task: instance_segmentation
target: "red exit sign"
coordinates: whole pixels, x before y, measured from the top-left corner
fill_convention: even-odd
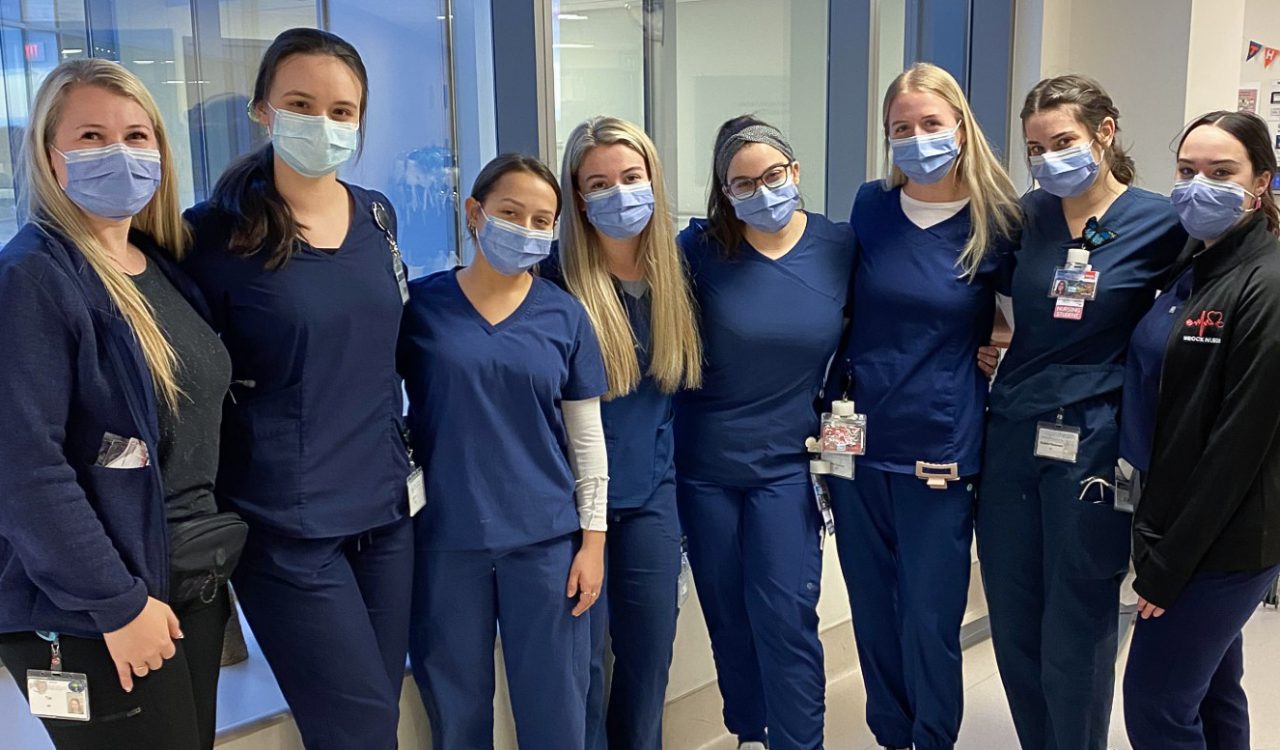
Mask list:
[[[43,62],[45,59],[45,44],[42,42],[28,42],[24,44],[24,55],[27,62]]]

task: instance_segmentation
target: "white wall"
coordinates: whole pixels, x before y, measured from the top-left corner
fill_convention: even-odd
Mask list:
[[[1235,109],[1241,65],[1244,57],[1240,39],[1245,20],[1247,0],[1198,0],[1193,4],[1184,115],[1184,123],[1206,112],[1223,109]],[[1280,47],[1280,38],[1273,43]]]
[[[1192,8],[1202,0],[1036,0],[1018,5],[1038,5],[1044,22],[1041,28],[1040,78],[1078,72],[1097,79],[1112,97],[1120,112],[1121,141],[1128,147],[1137,165],[1137,184],[1166,194],[1171,186],[1174,160],[1169,144],[1185,122],[1188,62],[1185,54],[1191,39]],[[1015,109],[1020,109],[1027,87],[1014,92]],[[1024,84],[1031,77],[1026,70],[1015,72],[1015,79]]]
[[[1255,82],[1280,78],[1280,60],[1274,63],[1269,70],[1264,68],[1264,56],[1261,52],[1247,63],[1243,62],[1249,41],[1256,41],[1268,46],[1280,48],[1280,3],[1275,0],[1247,0],[1244,4],[1244,8],[1241,20],[1242,26],[1237,37],[1239,44],[1236,54],[1236,60],[1239,65],[1240,82]]]
[[[703,0],[677,3],[679,31],[676,40],[678,182],[674,186],[679,217],[704,216],[715,134],[721,123],[740,114],[753,113],[788,134],[802,168],[801,189],[809,208],[822,213],[825,208],[826,88],[826,15],[823,3],[807,0]],[[835,217],[847,213],[849,207],[831,207]]]
[[[1240,88],[1257,88],[1257,112],[1268,121],[1276,147],[1276,154],[1280,158],[1280,103],[1272,103],[1272,97],[1280,98],[1280,61],[1275,61],[1269,69],[1265,68],[1264,52],[1260,52],[1251,61],[1243,62],[1249,41],[1255,41],[1267,46],[1280,48],[1280,3],[1275,0],[1247,0],[1243,17],[1243,25],[1236,57],[1238,63]]]

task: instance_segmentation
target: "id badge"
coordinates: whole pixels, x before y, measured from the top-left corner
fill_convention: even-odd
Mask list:
[[[854,455],[845,453],[824,453],[820,454],[822,459],[830,464],[831,470],[831,475],[852,481],[855,477],[855,459]]]
[[[820,437],[822,454],[842,454],[852,456],[865,455],[867,418],[864,414],[853,413],[848,415],[834,414],[823,414]]]
[[[1099,273],[1091,269],[1080,269],[1059,267],[1055,270],[1053,280],[1049,294],[1050,298],[1089,301],[1093,301],[1096,297],[1099,278]]]
[[[1083,316],[1084,307],[1086,300],[1080,299],[1059,298],[1055,304],[1053,315],[1054,319],[1067,320],[1081,320]]]
[[[1037,426],[1034,453],[1035,457],[1070,463],[1077,463],[1079,446],[1081,435],[1081,428],[1066,426],[1060,423],[1046,422],[1040,422]]]
[[[407,479],[407,485],[410,517],[416,516],[427,504],[423,467],[414,467]]]
[[[30,710],[33,715],[42,718],[88,722],[91,717],[87,675],[79,673],[33,670],[28,670],[27,676]]]
[[[811,480],[816,502],[822,518],[824,531],[828,535],[835,535],[835,524],[831,501],[830,493],[825,481],[821,476],[811,474]]]

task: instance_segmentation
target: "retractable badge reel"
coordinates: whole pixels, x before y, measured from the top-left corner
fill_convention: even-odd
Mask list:
[[[372,213],[375,224],[384,233],[392,255],[393,270],[398,286],[402,304],[407,304],[410,296],[408,285],[407,271],[393,231],[391,229],[390,217],[384,205],[375,201],[372,205]]]
[[[88,683],[86,674],[63,671],[63,666],[59,635],[55,633],[38,632],[39,636],[50,643],[51,661],[49,670],[28,670],[27,676],[30,710],[33,715],[42,718],[87,722],[91,718]]]
[[[828,533],[834,533],[834,518],[830,505],[830,496],[823,477],[828,475],[850,480],[855,477],[855,456],[865,455],[866,425],[866,415],[857,413],[855,403],[846,397],[832,403],[831,411],[822,415],[820,435],[816,438],[811,437],[806,440],[806,447],[810,453],[819,454],[810,463],[810,470],[819,509],[822,513]]]

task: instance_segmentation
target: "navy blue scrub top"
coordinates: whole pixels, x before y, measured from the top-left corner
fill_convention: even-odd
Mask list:
[[[609,463],[609,509],[634,509],[646,504],[661,483],[674,478],[674,449],[672,395],[662,391],[648,372],[651,354],[651,291],[647,290],[639,298],[623,290],[621,284],[615,282],[636,342],[636,353],[642,378],[636,389],[622,397],[601,401],[601,411]],[[553,254],[538,270],[544,277],[564,288],[564,280],[558,264],[558,254]]]
[[[1100,276],[1095,300],[1085,303],[1082,320],[1054,319],[1055,300],[1049,296],[1055,269],[1064,266],[1069,248],[1082,246],[1081,240],[1070,236],[1060,198],[1038,189],[1023,197],[1024,222],[1020,247],[1015,253],[1012,289],[1015,328],[1011,345],[1000,366],[990,398],[991,412],[1013,419],[1029,418],[1122,388],[1124,358],[1133,329],[1144,314],[1187,239],[1168,198],[1139,188],[1129,186],[1098,220],[1101,226],[1118,234],[1116,239],[1091,252],[1090,263]]]
[[[1142,472],[1148,471],[1153,446],[1161,371],[1170,338],[1176,324],[1180,322],[1183,309],[1192,292],[1194,283],[1194,268],[1189,266],[1177,279],[1169,290],[1159,296],[1135,329],[1131,339],[1126,367],[1122,401],[1120,442],[1121,456]]]
[[[705,357],[703,388],[676,395],[675,441],[677,473],[690,478],[733,486],[754,486],[807,480],[809,456],[804,445],[806,438],[817,434],[819,420],[814,406],[829,363],[840,341],[850,276],[856,250],[853,229],[808,212],[808,225],[796,246],[776,261],[763,255],[744,240],[735,259],[725,259],[705,220],[695,219],[677,238],[688,262],[699,307]]]
[[[227,507],[284,534],[308,539],[358,534],[400,519],[407,513],[408,460],[401,436],[403,404],[395,363],[396,342],[403,309],[387,237],[373,222],[371,204],[377,200],[390,210],[390,202],[383,195],[347,184],[353,204],[348,234],[338,249],[315,249],[300,241],[298,250],[279,270],[268,269],[265,251],[246,257],[227,252],[234,217],[206,202],[185,213],[194,230],[194,247],[184,265],[210,302],[214,325],[232,357],[234,381],[225,407],[217,496]]]
[[[961,477],[976,474],[980,467],[988,382],[977,367],[976,350],[989,342],[994,316],[996,290],[1002,262],[1011,258],[1007,242],[990,250],[972,283],[956,263],[968,240],[971,225],[968,205],[943,222],[922,230],[901,209],[901,187],[885,190],[881,181],[864,183],[855,200],[850,220],[860,245],[851,294],[851,323],[842,348],[844,362],[837,362],[836,374],[852,365],[853,399],[868,421],[867,452],[858,463],[880,470],[914,475],[917,461],[958,464]],[[828,397],[842,395],[829,388]],[[838,386],[841,380],[833,375],[832,383]]]
[[[582,303],[549,281],[536,277],[525,299],[510,316],[493,326],[468,301],[451,269],[411,282],[398,357],[409,399],[409,420],[415,459],[426,471],[427,505],[417,518],[419,546],[437,550],[508,550],[565,535],[580,529],[561,403],[600,397],[608,390],[605,371],[594,331]]]

